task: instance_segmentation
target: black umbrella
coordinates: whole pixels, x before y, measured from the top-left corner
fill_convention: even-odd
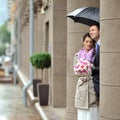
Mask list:
[[[99,8],[93,7],[84,7],[77,9],[68,14],[67,17],[69,17],[75,21],[76,22],[82,23],[87,25],[90,26],[94,24],[99,24]]]

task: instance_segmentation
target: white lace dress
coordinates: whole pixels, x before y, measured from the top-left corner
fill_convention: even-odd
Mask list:
[[[98,120],[98,107],[97,106],[95,107],[91,107],[87,110],[77,109],[77,120]]]

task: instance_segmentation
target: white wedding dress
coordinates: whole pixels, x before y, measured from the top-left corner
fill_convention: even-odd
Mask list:
[[[77,120],[98,120],[98,107],[97,106],[95,107],[91,107],[87,110],[77,109]]]

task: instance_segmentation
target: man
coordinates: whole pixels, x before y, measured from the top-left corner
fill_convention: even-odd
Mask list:
[[[100,29],[99,24],[97,25],[92,25],[90,28],[90,34],[91,38],[95,40],[96,41],[95,50],[96,48],[94,63],[94,67],[92,71],[93,80],[94,88],[97,98],[98,102],[99,100],[99,81],[100,77],[99,76],[99,68],[100,70],[99,66],[99,62],[100,48]]]

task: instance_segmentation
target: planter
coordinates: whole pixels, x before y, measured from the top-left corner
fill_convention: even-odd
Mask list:
[[[40,52],[42,53],[34,53],[30,58],[30,62],[31,60],[32,66],[34,66],[36,69],[36,76],[38,79],[37,74],[37,70],[40,69],[41,69],[41,78],[43,81],[43,71],[46,67],[47,70],[51,65],[51,55],[49,53],[45,52]],[[37,86],[39,99],[40,103],[40,105],[48,105],[48,101],[49,91],[49,85],[47,84],[38,84]]]
[[[40,85],[39,83],[37,87],[38,89],[39,103],[41,106],[47,106],[48,105],[49,95],[49,84],[44,84],[40,83]]]
[[[33,79],[33,93],[34,97],[38,97],[37,86],[37,84],[41,83],[41,80],[39,79]]]

